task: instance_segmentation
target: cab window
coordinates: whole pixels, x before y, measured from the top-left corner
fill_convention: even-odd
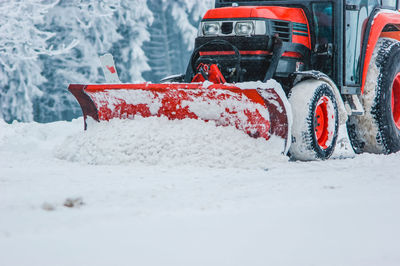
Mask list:
[[[321,44],[332,43],[333,41],[333,14],[332,16],[333,9],[332,5],[329,3],[316,3],[311,7],[313,7],[313,11],[316,29],[316,33],[317,43]]]
[[[333,14],[333,7],[331,2],[316,2],[312,4],[312,10],[314,23],[316,44],[315,45],[316,51],[316,55],[314,59],[312,59],[315,68],[320,70],[328,75],[328,76],[333,77],[333,56],[329,52],[329,47],[333,45],[334,41]]]
[[[391,7],[395,8],[396,6],[396,4],[397,0],[382,0],[382,5],[385,6]]]

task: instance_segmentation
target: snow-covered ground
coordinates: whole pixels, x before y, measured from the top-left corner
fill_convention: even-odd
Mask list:
[[[88,132],[83,131],[83,120],[47,124],[7,124],[0,122],[0,265],[52,265],[214,265],[219,266],[248,265],[333,266],[400,265],[400,196],[399,153],[387,156],[366,154],[339,160],[352,154],[342,139],[334,159],[323,162],[290,162],[276,151],[279,142],[253,139],[235,129],[218,127],[199,121],[182,121],[170,122],[160,119],[150,119],[91,124]]]

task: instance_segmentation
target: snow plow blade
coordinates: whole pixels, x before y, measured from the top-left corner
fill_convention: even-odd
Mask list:
[[[171,120],[178,119],[201,119],[205,121],[213,121],[220,126],[233,126],[255,138],[263,138],[268,140],[273,136],[278,136],[286,142],[282,152],[286,155],[291,142],[290,118],[291,114],[290,106],[281,86],[271,86],[267,83],[261,83],[249,82],[232,85],[228,84],[185,83],[157,84],[146,83],[138,84],[117,84],[91,85],[71,84],[68,89],[77,99],[82,109],[86,130],[87,126],[86,120],[88,115],[97,121],[109,120],[114,118],[125,119],[132,119],[137,115],[144,117],[154,116],[159,117],[164,116]],[[278,84],[274,81],[273,85]]]

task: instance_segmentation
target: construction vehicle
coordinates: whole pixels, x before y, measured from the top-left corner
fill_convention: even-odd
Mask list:
[[[112,58],[105,56],[103,62],[108,82],[117,84],[90,85],[72,84],[68,88],[76,97],[82,108],[85,120],[89,116],[98,121],[116,118],[132,118],[137,115],[145,116],[165,116],[172,120],[189,118],[215,121],[217,125],[234,126],[254,137],[269,139],[274,135],[286,140],[282,151],[299,160],[328,159],[334,151],[340,126],[346,126],[355,152],[392,153],[400,150],[400,11],[400,1],[396,0],[332,0],[247,1],[216,0],[215,7],[207,12],[201,22],[193,53],[189,61],[186,73],[169,77],[156,84],[120,84]]]

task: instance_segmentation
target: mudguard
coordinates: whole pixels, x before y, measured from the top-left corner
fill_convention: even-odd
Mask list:
[[[365,57],[363,65],[362,80],[362,84],[361,91],[363,94],[366,81],[367,74],[370,62],[377,43],[380,37],[385,37],[385,34],[381,34],[383,30],[386,25],[391,24],[400,25],[400,11],[384,10],[380,10],[373,18],[369,31],[366,32],[368,40],[365,50]]]

